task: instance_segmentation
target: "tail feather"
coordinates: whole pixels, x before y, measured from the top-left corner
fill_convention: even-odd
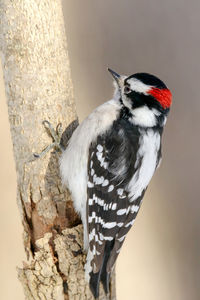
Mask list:
[[[104,290],[107,295],[110,291],[110,273],[106,272],[104,272],[101,274],[101,278],[100,279],[103,285]]]
[[[100,277],[100,271],[97,273],[95,273],[91,272],[90,275],[90,280],[89,285],[92,293],[95,299],[97,299],[99,297],[99,293]]]
[[[114,240],[112,241],[106,241],[105,247],[104,250],[104,255],[102,260],[102,264],[100,269],[98,273],[94,273],[92,271],[90,274],[90,288],[96,300],[99,296],[99,289],[100,281],[102,282],[105,293],[108,294],[110,290],[110,286],[109,288],[110,282],[110,273],[107,272],[107,264],[110,257],[110,254],[113,248],[114,244]]]
[[[110,255],[114,245],[114,240],[112,241],[107,241],[105,246],[104,253],[104,257],[102,266],[101,273],[100,281],[102,282],[104,289],[104,290],[106,294],[109,293],[110,289],[109,287],[110,281],[110,273],[107,272],[107,264],[110,257]]]

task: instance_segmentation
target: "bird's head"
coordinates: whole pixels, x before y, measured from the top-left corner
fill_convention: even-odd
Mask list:
[[[107,70],[111,73],[115,80],[116,90],[122,104],[125,107],[132,113],[136,125],[147,126],[156,126],[158,122],[164,125],[164,124],[172,102],[172,95],[170,91],[164,83],[160,79],[153,75],[146,73],[138,73],[128,76],[120,75],[110,69]]]

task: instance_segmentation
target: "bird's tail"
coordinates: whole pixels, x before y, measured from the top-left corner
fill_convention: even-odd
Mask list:
[[[96,300],[99,296],[99,288],[100,282],[102,282],[105,293],[108,294],[110,290],[109,286],[110,282],[110,273],[107,272],[107,264],[112,250],[114,245],[114,240],[112,241],[106,241],[104,250],[104,254],[102,260],[101,268],[100,268],[99,272],[96,273],[92,272],[94,271],[90,272],[90,280],[89,282],[90,288]]]

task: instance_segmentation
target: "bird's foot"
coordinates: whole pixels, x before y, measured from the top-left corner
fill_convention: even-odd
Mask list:
[[[59,123],[55,130],[49,121],[46,120],[42,122],[49,135],[52,137],[53,141],[53,143],[52,143],[48,146],[40,153],[34,153],[33,155],[35,159],[44,157],[52,148],[56,149],[56,151],[61,151],[62,153],[61,139],[63,131],[62,128],[62,123]]]

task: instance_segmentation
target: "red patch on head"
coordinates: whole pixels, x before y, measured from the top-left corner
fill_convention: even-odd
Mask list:
[[[148,94],[152,95],[162,106],[165,109],[170,107],[172,102],[172,95],[169,89],[161,89],[157,88],[153,88],[148,91]]]

